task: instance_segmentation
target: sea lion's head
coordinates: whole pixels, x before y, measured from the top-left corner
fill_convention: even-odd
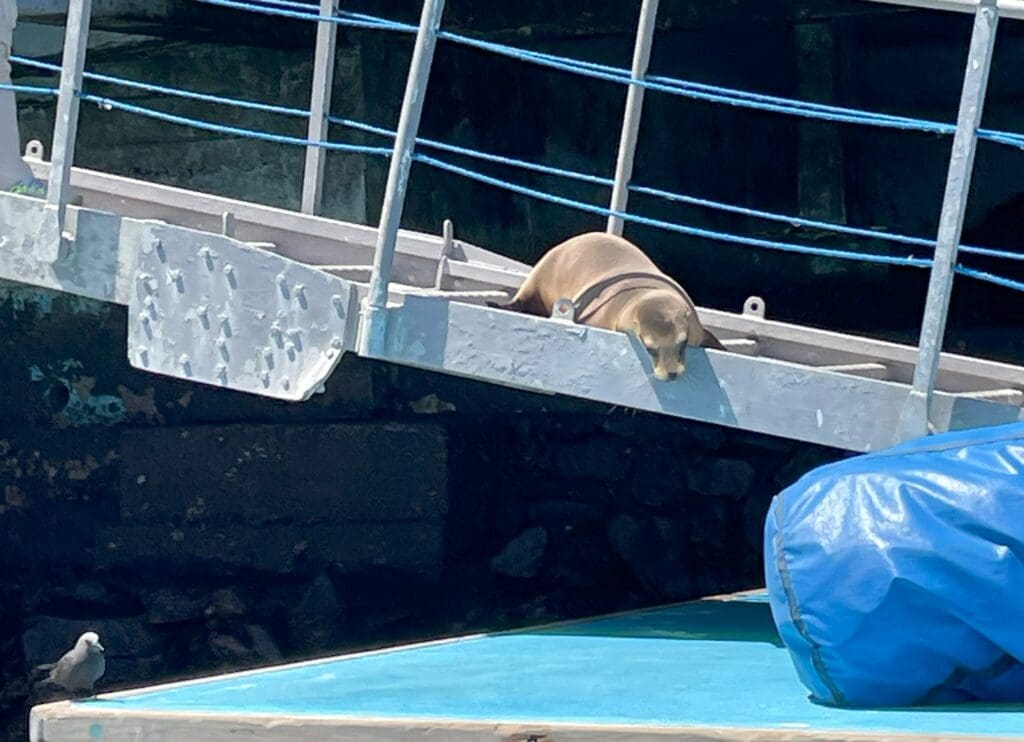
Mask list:
[[[685,373],[685,355],[693,319],[693,310],[688,303],[674,291],[655,289],[644,292],[625,307],[616,328],[635,336],[651,356],[655,378],[662,380],[672,380]]]

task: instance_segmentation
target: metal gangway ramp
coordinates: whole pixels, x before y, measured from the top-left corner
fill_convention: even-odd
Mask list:
[[[975,13],[957,125],[829,106],[646,75],[658,0],[643,0],[632,67],[629,71],[483,41],[440,29],[443,0],[425,0],[418,27],[339,9],[337,0],[323,0],[317,5],[289,0],[194,0],[241,11],[305,19],[318,25],[314,78],[309,111],[217,97],[85,72],[91,1],[70,0],[62,67],[17,57],[12,61],[60,74],[58,88],[8,86],[22,93],[58,96],[51,162],[34,141],[27,154],[37,176],[49,181],[46,201],[0,192],[0,278],[128,306],[128,360],[136,369],[297,403],[317,393],[346,353],[548,394],[566,395],[857,451],[876,450],[913,436],[1024,419],[1024,367],[940,352],[954,274],[1024,290],[1024,284],[961,265],[957,255],[979,254],[1022,261],[1024,253],[959,245],[977,139],[1024,147],[1024,135],[979,128],[999,17],[1024,18],[1020,0],[918,0],[898,3]],[[459,239],[448,222],[439,236],[399,229],[409,171],[414,161],[529,196],[607,216],[609,231],[620,234],[626,222],[772,249],[930,270],[931,277],[918,348],[773,321],[757,296],[736,313],[698,307],[701,318],[728,350],[688,349],[687,372],[679,381],[661,382],[652,378],[646,353],[625,334],[487,308],[486,300],[507,297],[520,285],[530,267]],[[834,121],[953,135],[953,143],[938,239],[911,237],[757,211],[636,186],[632,166],[644,94],[647,90]],[[437,39],[463,44],[629,87],[614,179],[566,171],[416,137]],[[84,101],[173,123],[306,147],[302,212],[279,209],[72,167],[79,103]],[[395,132],[329,115],[335,40],[339,25],[415,34],[415,46],[398,126]],[[626,211],[630,190],[838,232],[887,239],[928,250],[928,257],[903,257],[773,242],[650,219]],[[327,151],[391,157],[380,224],[375,228],[318,217]],[[160,93],[308,118],[307,140],[184,118],[88,93],[83,84],[92,79]],[[612,186],[612,201],[607,209],[510,183],[439,159],[437,151]],[[329,125],[348,126],[394,140],[387,148],[330,142]]]

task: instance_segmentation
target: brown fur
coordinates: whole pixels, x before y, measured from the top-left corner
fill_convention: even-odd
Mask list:
[[[578,305],[576,319],[577,323],[633,334],[651,355],[656,377],[663,379],[674,378],[685,371],[685,350],[688,345],[724,349],[721,343],[700,324],[694,304],[682,286],[662,272],[642,250],[624,238],[604,233],[593,232],[576,236],[550,249],[534,267],[512,300],[506,304],[491,306],[548,317],[557,299],[568,298]]]

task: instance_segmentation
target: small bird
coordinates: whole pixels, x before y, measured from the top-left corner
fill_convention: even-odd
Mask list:
[[[100,643],[98,635],[94,632],[90,631],[82,634],[76,642],[75,646],[61,657],[52,667],[44,683],[55,685],[77,696],[92,691],[95,683],[105,672],[104,648]]]

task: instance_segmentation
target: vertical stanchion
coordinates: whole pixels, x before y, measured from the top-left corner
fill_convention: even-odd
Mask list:
[[[91,0],[70,0],[66,22],[61,74],[55,119],[50,170],[39,259],[53,263],[65,256],[69,246],[65,233],[66,210],[70,189],[70,175],[74,154],[78,124],[79,102],[78,94],[81,90],[91,14]]]
[[[329,133],[328,117],[331,104],[337,33],[337,23],[322,19],[318,23],[313,78],[311,91],[310,114],[307,138],[313,142],[326,141]],[[324,168],[327,151],[322,147],[310,145],[306,151],[301,207],[303,213],[320,214],[322,203]],[[320,0],[320,16],[333,18],[338,14],[338,0]]]
[[[635,82],[629,86],[620,139],[613,190],[609,207],[612,212],[621,213],[625,211],[628,203],[628,185],[632,175],[635,152],[641,117],[645,88]],[[631,72],[632,81],[642,81],[648,68],[659,0],[643,0],[639,18]],[[623,231],[623,219],[614,213],[608,218],[607,233],[621,235]]]
[[[953,141],[935,251],[920,334],[918,354],[911,390],[902,410],[896,437],[898,441],[926,435],[929,431],[930,412],[947,319],[957,256],[971,180],[977,141],[976,135],[982,116],[998,22],[996,0],[981,0],[976,13],[962,90],[956,130]]]
[[[402,105],[394,147],[391,158],[378,231],[373,268],[360,331],[358,349],[360,355],[379,357],[385,348],[386,334],[388,288],[414,148],[445,0],[424,0],[419,26]]]

